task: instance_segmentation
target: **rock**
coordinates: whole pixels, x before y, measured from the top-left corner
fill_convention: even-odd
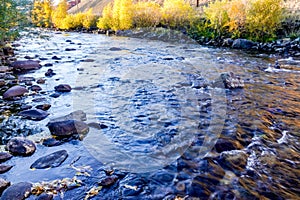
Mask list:
[[[108,128],[108,126],[104,124],[100,124],[95,122],[92,122],[88,124],[90,128],[91,127],[99,130]]]
[[[83,122],[74,120],[67,120],[65,121],[49,122],[47,125],[52,135],[60,137],[70,137],[75,135],[86,134],[89,130],[89,128],[87,124]]]
[[[1,195],[5,189],[9,186],[10,186],[10,182],[5,180],[5,179],[0,178],[0,197]]]
[[[57,140],[54,138],[46,138],[48,139],[44,139],[42,144],[45,146],[49,147],[58,146],[62,144],[62,142],[58,140]]]
[[[228,47],[232,46],[233,42],[233,39],[229,38],[225,38],[227,39],[224,39],[222,46]]]
[[[19,75],[18,80],[21,84],[22,83],[32,82],[36,80],[35,79],[34,77],[20,76]]]
[[[112,185],[118,180],[118,176],[114,175],[110,176],[107,176],[103,178],[99,181],[99,185],[102,186],[108,186]]]
[[[30,60],[26,60],[22,61],[16,61],[11,64],[11,68],[12,67],[14,68],[12,69],[18,72],[23,71],[33,70],[36,70],[40,68],[41,68],[41,67],[38,61]]]
[[[35,152],[36,148],[35,143],[30,140],[20,137],[16,137],[9,140],[6,146],[9,152],[14,155],[27,156],[31,155]]]
[[[52,59],[55,60],[61,60],[61,58],[57,56],[53,56]]]
[[[51,77],[57,74],[55,73],[54,72],[50,67],[50,70],[49,68],[45,74],[46,77]]]
[[[244,86],[244,81],[240,79],[241,78],[237,76],[233,73],[231,72],[229,73],[225,73],[221,74],[221,78],[225,86],[225,88],[233,89],[236,88],[243,88]]]
[[[81,110],[76,110],[78,111],[71,112],[70,114],[60,117],[53,119],[51,119],[51,122],[62,121],[70,120],[85,121],[87,120],[86,115],[86,113]]]
[[[37,92],[42,90],[42,88],[38,85],[34,85],[30,87],[31,90]]]
[[[76,51],[76,49],[74,48],[66,48],[65,51]]]
[[[108,49],[111,51],[121,51],[123,49],[116,47],[112,47]]]
[[[26,110],[28,110],[32,108],[32,106],[30,105],[24,104],[26,105],[22,105],[20,108],[21,111]]]
[[[4,152],[0,152],[0,162],[4,162],[12,158],[13,157],[10,153]]]
[[[6,84],[5,80],[1,79],[0,80],[0,87],[7,85]]]
[[[36,108],[42,110],[44,110],[45,111],[50,109],[51,105],[49,104],[43,104],[41,105],[37,105]]]
[[[3,99],[11,99],[18,96],[22,96],[29,91],[24,87],[20,86],[16,85],[18,86],[14,86],[8,89],[3,95]]]
[[[57,98],[62,94],[56,92],[52,94],[51,93],[50,97]]]
[[[227,151],[236,150],[240,148],[240,145],[236,143],[238,142],[231,139],[219,138],[216,143],[214,148],[215,148],[218,153],[220,153],[224,151]]]
[[[0,66],[0,73],[3,73],[8,72],[12,70],[13,69],[7,66]]]
[[[37,120],[37,121],[45,119],[49,114],[49,113],[43,110],[37,109],[30,109],[32,110],[27,110],[19,112],[18,115],[19,115],[28,119],[33,120]]]
[[[83,60],[79,60],[82,62],[94,62],[96,60],[90,59],[87,59]]]
[[[45,83],[45,79],[41,78],[40,77],[37,81],[38,84],[44,84]]]
[[[68,154],[66,150],[60,150],[62,151],[57,151],[53,153],[40,158],[33,163],[30,167],[32,169],[37,169],[54,168],[60,166],[66,159],[68,156]]]
[[[35,199],[38,200],[52,200],[53,199],[53,195],[51,194],[44,193],[40,195]]]
[[[32,184],[27,182],[21,182],[12,185],[5,190],[2,195],[0,200],[23,200],[28,197],[31,194],[31,190]]]
[[[61,85],[55,86],[55,91],[60,92],[70,92],[72,89],[70,85],[66,84],[59,84]]]
[[[247,160],[249,155],[242,151],[238,150],[236,150],[232,151],[222,152],[220,156],[219,155],[218,163],[225,169],[231,170],[238,175],[244,170],[247,164]]]
[[[255,43],[249,40],[245,39],[235,39],[232,44],[232,48],[239,49],[250,49],[257,44],[255,44]]]
[[[54,65],[51,63],[47,63],[43,65],[46,67],[50,67]]]
[[[13,166],[9,165],[0,165],[0,174],[4,173],[10,170]]]

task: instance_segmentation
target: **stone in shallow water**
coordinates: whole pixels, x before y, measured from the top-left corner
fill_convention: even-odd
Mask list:
[[[48,139],[44,139],[42,144],[45,146],[51,147],[54,146],[58,146],[62,144],[62,142],[58,140],[57,140],[54,138],[46,138]]]
[[[0,165],[0,174],[4,173],[10,170],[13,166],[9,165]]]
[[[6,146],[9,152],[14,155],[27,156],[31,155],[35,152],[36,148],[36,147],[33,141],[20,137],[15,137],[17,138],[12,138],[12,139],[8,141],[7,146]]]
[[[8,160],[12,158],[12,155],[10,153],[4,152],[0,152],[0,162],[3,162]]]
[[[30,90],[37,92],[42,90],[42,88],[38,85],[32,85],[30,88]]]
[[[28,92],[28,90],[24,87],[20,86],[16,85],[18,86],[14,86],[8,89],[3,95],[3,99],[11,99],[18,96],[21,96]]]
[[[113,51],[121,51],[123,49],[116,47],[112,47],[108,50]]]
[[[40,195],[35,199],[38,200],[52,200],[53,199],[53,195],[52,194],[48,194],[44,193]]]
[[[61,85],[55,86],[55,91],[60,92],[70,92],[72,89],[70,85],[66,84],[59,84]]]
[[[43,104],[41,105],[37,105],[36,108],[42,110],[44,110],[45,111],[50,109],[51,105],[49,104]]]
[[[2,193],[10,184],[10,182],[5,180],[1,178],[0,179],[0,197]]]
[[[0,200],[23,200],[28,197],[31,194],[31,190],[32,184],[27,182],[21,182],[12,185],[5,190],[2,195]]]
[[[103,178],[99,181],[99,185],[102,186],[108,186],[112,185],[118,180],[118,176],[114,175],[110,176],[107,176]]]
[[[69,137],[87,133],[89,130],[89,128],[87,124],[83,122],[74,120],[67,120],[63,121],[49,122],[47,125],[52,135],[54,135],[60,137]]]
[[[22,71],[35,70],[40,68],[41,67],[38,61],[30,60],[25,60],[23,61],[16,61],[11,64],[11,68],[12,66],[15,71]]]
[[[232,151],[224,152],[223,151],[219,157],[218,162],[222,167],[226,169],[231,170],[238,175],[244,170],[247,164],[247,160],[249,155],[242,151],[238,150],[234,150]]]
[[[86,113],[85,112],[81,110],[76,110],[78,111],[71,112],[70,114],[60,117],[53,119],[51,119],[51,122],[60,121],[70,120],[85,121],[87,120],[86,115]]]
[[[52,168],[60,166],[65,160],[68,156],[68,154],[66,150],[61,150],[45,156],[40,158],[33,163],[30,168],[35,169],[33,168],[39,169]]]
[[[45,119],[49,114],[49,113],[43,110],[37,109],[32,109],[30,110],[21,111],[19,114],[19,115],[28,119],[34,120],[38,120],[37,121]]]

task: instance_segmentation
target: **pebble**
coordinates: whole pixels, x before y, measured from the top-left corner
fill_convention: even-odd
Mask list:
[[[10,153],[4,152],[0,152],[0,162],[4,162],[12,158],[13,157]]]
[[[45,79],[41,78],[40,77],[37,81],[38,84],[44,84],[45,83]]]
[[[62,94],[56,92],[52,94],[51,93],[50,97],[57,98]]]
[[[37,92],[42,90],[42,88],[38,85],[32,85],[30,88],[31,90]]]
[[[21,156],[27,156],[31,155],[35,152],[36,148],[36,147],[33,141],[26,139],[22,137],[16,137],[9,140],[6,146],[9,152],[14,155]]]

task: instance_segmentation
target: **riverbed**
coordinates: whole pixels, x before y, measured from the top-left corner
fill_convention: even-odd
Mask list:
[[[181,35],[169,39],[157,37],[143,38],[109,36],[93,34],[44,31],[23,32],[23,38],[16,42],[15,58],[25,61],[25,57],[39,61],[43,68],[17,76],[22,77],[45,78],[45,84],[37,84],[43,89],[37,93],[31,92],[28,96],[17,101],[23,104],[34,106],[44,103],[50,104],[49,116],[40,122],[22,119],[13,112],[5,118],[17,121],[17,125],[33,129],[27,137],[37,143],[37,150],[31,157],[14,157],[6,163],[15,166],[10,170],[0,176],[14,183],[26,181],[31,183],[48,182],[75,177],[83,181],[80,186],[64,191],[63,195],[55,195],[53,199],[84,199],[90,189],[96,187],[103,178],[109,174],[118,178],[111,184],[103,187],[90,199],[193,199],[285,199],[298,199],[300,194],[299,151],[300,123],[300,58],[283,58],[273,54],[255,53],[223,48],[210,48],[202,46]],[[43,139],[52,137],[46,125],[52,119],[66,115],[79,109],[86,114],[86,122],[90,127],[89,132],[80,138],[68,141],[54,147],[47,147],[42,144]],[[57,168],[31,170],[30,166],[36,159],[59,150],[67,150],[69,157]],[[243,88],[227,89],[223,86],[212,86],[223,72],[232,72],[246,82]],[[60,84],[69,84],[72,88],[71,93],[64,93],[56,98],[50,97],[54,92],[54,87]],[[50,68],[57,74],[51,77],[44,76]],[[280,70],[273,67],[277,60],[280,65]],[[36,199],[32,194],[28,199]]]

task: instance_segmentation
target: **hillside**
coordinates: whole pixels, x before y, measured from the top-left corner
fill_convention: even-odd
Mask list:
[[[75,6],[69,10],[69,13],[85,12],[91,8],[93,8],[93,13],[100,16],[104,7],[110,2],[113,0],[83,0],[76,6]]]

